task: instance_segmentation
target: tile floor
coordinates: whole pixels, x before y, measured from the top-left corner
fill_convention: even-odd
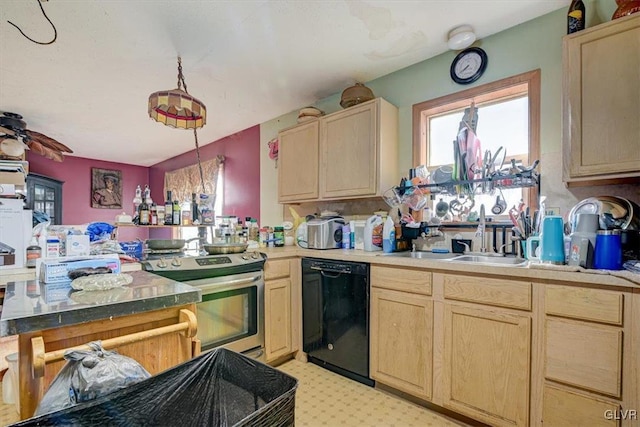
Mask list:
[[[295,427],[350,426],[365,427],[369,426],[384,427],[466,426],[464,424],[422,407],[389,394],[348,379],[313,364],[290,360],[277,368],[299,380],[295,401]]]

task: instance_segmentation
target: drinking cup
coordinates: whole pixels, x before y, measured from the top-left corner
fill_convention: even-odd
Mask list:
[[[620,230],[598,230],[596,238],[596,243],[594,259],[594,268],[598,269],[617,270],[622,269],[622,247]]]

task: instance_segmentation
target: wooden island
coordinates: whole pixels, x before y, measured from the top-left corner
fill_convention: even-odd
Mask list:
[[[19,366],[20,418],[25,419],[33,415],[44,393],[64,364],[63,354],[68,349],[84,345],[91,341],[101,340],[104,349],[113,349],[136,360],[153,375],[191,359],[200,353],[200,343],[196,337],[197,327],[195,304],[201,300],[201,290],[184,284],[143,271],[128,272],[134,279],[131,285],[106,291],[72,291],[70,282],[58,283],[42,283],[36,280],[17,281],[8,283],[0,323],[0,336],[18,335]]]

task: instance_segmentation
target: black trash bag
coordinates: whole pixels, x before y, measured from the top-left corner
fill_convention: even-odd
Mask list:
[[[65,352],[64,357],[67,362],[62,369],[54,379],[35,412],[36,416],[70,407],[78,403],[89,401],[150,377],[149,372],[133,359],[119,354],[115,351],[108,351],[103,349],[100,341],[89,342],[90,350],[74,350]]]
[[[218,348],[151,377],[105,396],[58,411],[18,422],[12,427],[33,426],[125,426],[129,427],[144,426],[224,426],[281,427],[294,425],[296,379],[267,365],[227,349]]]

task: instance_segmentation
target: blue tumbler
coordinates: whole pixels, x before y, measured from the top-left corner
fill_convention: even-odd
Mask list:
[[[594,260],[594,268],[598,269],[617,270],[622,270],[622,247],[620,230],[601,230],[597,231]]]

